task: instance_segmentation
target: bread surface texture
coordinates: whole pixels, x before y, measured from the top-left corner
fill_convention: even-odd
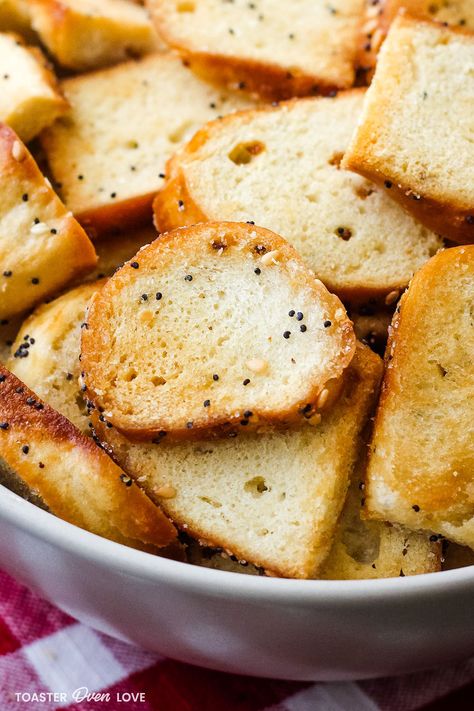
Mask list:
[[[416,270],[444,245],[442,240],[407,214],[386,194],[386,190],[351,172],[341,169],[340,163],[350,141],[363,105],[364,90],[339,93],[337,98],[299,99],[279,106],[241,112],[206,125],[168,164],[166,183],[154,201],[155,224],[163,231],[205,220],[253,221],[282,235],[297,249],[307,264],[330,290],[344,297],[384,296],[394,290],[404,288]]]
[[[439,543],[431,540],[428,533],[412,531],[406,527],[383,521],[368,520],[362,515],[364,500],[364,476],[366,457],[362,456],[355,470],[342,512],[340,516],[331,549],[318,574],[318,578],[331,580],[373,579],[406,576],[439,571],[441,566],[441,552]]]
[[[114,428],[110,428],[93,413],[100,438],[106,440],[117,462],[138,481],[151,498],[160,503],[164,511],[178,526],[207,545],[225,549],[237,557],[284,577],[313,578],[329,551],[354,464],[361,450],[360,434],[375,403],[382,367],[380,358],[361,345],[348,371],[344,391],[333,407],[323,414],[321,423],[316,426],[308,424],[290,430],[261,433],[241,432],[237,437],[194,442],[171,442],[164,439],[158,444],[133,444]]]
[[[366,506],[370,516],[399,522],[417,530],[423,529],[438,533],[455,542],[474,547],[474,502],[473,493],[474,451],[474,337],[473,314],[474,278],[474,245],[445,250],[432,259],[414,278],[395,317],[387,351],[387,368],[375,426],[367,475]]]
[[[92,270],[97,260],[93,246],[82,228],[63,204],[39,170],[32,156],[10,127],[0,124],[0,183],[2,194],[0,210],[0,319],[23,312],[64,286],[73,279]]]
[[[366,0],[366,6],[365,17],[362,30],[362,51],[360,62],[363,68],[370,68],[375,65],[380,47],[384,40],[392,22],[400,11],[406,11],[419,18],[443,23],[471,30],[474,30],[474,5],[471,0],[443,0],[439,2],[432,2],[432,0],[381,0],[375,4],[370,0]]]
[[[339,299],[328,291],[303,264],[295,250],[286,241],[268,230],[241,223],[206,223],[164,234],[126,263],[92,299],[82,337],[81,361],[88,398],[103,409],[104,416],[123,432],[142,439],[171,435],[191,437],[198,431],[234,426],[250,429],[275,422],[286,423],[311,417],[329,401],[332,383],[339,381],[354,354],[355,340],[352,326]]]
[[[112,68],[68,79],[62,82],[62,89],[72,108],[68,115],[42,134],[42,142],[53,178],[64,201],[83,224],[101,233],[150,220],[152,199],[163,183],[166,161],[176,149],[207,121],[234,110],[254,105],[253,101],[241,93],[219,90],[195,77],[175,55],[153,54],[135,62],[128,62]]]
[[[174,541],[177,533],[169,520],[146,496],[132,480],[89,438],[84,437],[72,424],[47,405],[4,367],[0,365],[0,465],[2,481],[10,485],[15,480],[54,514],[75,525],[115,541],[146,550],[167,545]]]
[[[103,283],[86,283],[68,292],[49,303],[41,306],[24,322],[12,347],[7,367],[40,397],[66,418],[85,434],[91,434],[86,404],[80,390],[79,379],[81,370],[79,359],[81,330],[84,325],[87,305],[94,293]]]
[[[9,125],[24,142],[30,141],[46,127],[52,124],[58,116],[62,115],[68,110],[68,104],[60,92],[56,79],[45,57],[39,48],[26,46],[20,36],[15,33],[0,33],[0,121]]]
[[[126,0],[29,0],[32,26],[57,62],[63,66],[76,71],[85,71],[112,64],[153,51],[157,45],[157,38],[147,13],[144,8],[137,6]]]
[[[360,20],[364,9],[364,0],[337,0],[330,6],[322,0],[289,0],[285,1],[261,0],[257,3],[249,3],[245,0],[226,3],[215,0],[196,2],[177,3],[172,0],[148,0],[147,4],[160,34],[167,43],[179,51],[195,71],[224,84],[244,83],[267,98],[279,99],[352,86],[355,76],[354,66],[357,52]]]
[[[393,23],[380,53],[374,78],[367,92],[359,124],[342,162],[343,167],[357,172],[385,187],[386,191],[426,226],[451,240],[462,243],[474,241],[474,184],[472,180],[474,156],[473,130],[474,78],[472,67],[474,60],[474,34],[401,15]]]

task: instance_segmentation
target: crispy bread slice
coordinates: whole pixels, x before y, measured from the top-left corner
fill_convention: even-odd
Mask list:
[[[32,25],[51,54],[62,66],[78,71],[84,71],[115,63],[153,51],[157,46],[157,39],[151,22],[144,8],[135,5],[126,0],[28,0]]]
[[[179,51],[194,70],[208,77],[226,84],[244,83],[253,90],[257,90],[266,98],[279,99],[352,86],[355,77],[354,66],[358,45],[359,24],[364,8],[364,0],[335,0],[330,6],[323,0],[259,0],[258,4],[240,0],[231,3],[218,0],[201,0],[197,2],[176,2],[172,0],[148,0],[147,4],[161,36],[173,47]]]
[[[24,145],[10,128],[0,124],[0,183],[2,198],[0,209],[0,319],[23,312],[62,287],[74,278],[94,268],[97,259],[93,246],[84,231],[53,191]]]
[[[474,286],[474,245],[449,249],[438,254],[415,276],[395,318],[387,352],[387,371],[376,421],[367,476],[366,504],[369,515],[406,524],[411,528],[431,530],[463,545],[474,547],[474,337],[473,312]]]
[[[339,299],[329,293],[304,265],[295,250],[285,240],[270,231],[243,223],[207,223],[169,233],[146,247],[120,269],[92,299],[82,337],[82,368],[89,398],[104,411],[106,418],[124,433],[143,439],[173,435],[187,438],[226,426],[253,428],[272,423],[285,423],[310,417],[327,403],[332,383],[338,383],[354,354],[355,340],[352,326]]]
[[[337,98],[321,98],[293,101],[277,107],[238,113],[207,125],[168,163],[166,184],[154,201],[155,222],[159,230],[163,231],[205,220],[253,221],[258,225],[269,228],[288,239],[327,287],[343,297],[360,299],[371,295],[384,296],[394,290],[404,288],[415,271],[444,244],[442,240],[408,215],[385,194],[385,190],[350,172],[340,169],[340,162],[353,134],[364,101],[364,90],[340,93]]]
[[[337,525],[332,546],[325,560],[315,576],[319,579],[336,580],[371,579],[414,575],[439,571],[441,567],[441,546],[439,542],[431,541],[428,534],[413,532],[404,527],[385,522],[367,521],[361,517],[362,478],[355,476],[348,491],[345,504]],[[187,558],[190,563],[204,567],[252,575],[263,575],[264,571],[226,551],[206,547],[192,540],[187,549]],[[451,544],[449,558],[445,563],[443,569],[472,564],[472,556],[466,555],[466,549]],[[359,468],[359,474],[363,475],[363,470]]]
[[[103,282],[95,282],[82,285],[64,294],[50,303],[42,305],[24,322],[12,347],[7,367],[40,397],[71,422],[85,434],[90,433],[86,404],[82,398],[78,382],[80,375],[79,351],[81,328],[84,323],[87,304]]]
[[[7,369],[0,365],[0,476],[2,483],[38,501],[54,514],[80,527],[115,541],[137,548],[148,550],[166,546],[176,539],[176,530],[160,509],[156,507],[123,471],[89,438],[84,437],[71,423],[43,402]]]
[[[19,35],[12,33],[0,33],[0,120],[12,127],[23,141],[29,141],[68,110],[68,104],[60,92],[56,79],[45,57],[39,48],[26,46]]]
[[[391,24],[400,10],[404,9],[414,16],[427,20],[431,20],[469,29],[474,30],[474,3],[470,0],[443,0],[439,3],[432,0],[379,0],[375,3],[371,0],[366,0],[366,8],[362,31],[362,52],[360,58],[360,63],[363,68],[369,69],[375,66],[378,52]]]
[[[395,20],[380,52],[374,79],[367,92],[359,124],[341,165],[385,186],[385,190],[426,226],[456,242],[474,242],[474,188],[473,177],[474,152],[472,108],[474,104],[474,34],[401,15]]]
[[[413,575],[439,571],[441,567],[441,546],[437,541],[431,540],[429,534],[412,531],[405,527],[383,521],[370,521],[361,516],[364,502],[364,477],[366,458],[362,457],[354,473],[343,510],[339,519],[332,547],[318,574],[319,579],[373,579]]]
[[[151,498],[159,502],[178,527],[211,546],[224,548],[244,560],[284,577],[310,578],[315,576],[331,545],[338,516],[342,508],[350,476],[361,447],[360,434],[375,403],[382,367],[380,358],[363,346],[359,346],[346,378],[344,391],[333,407],[323,414],[321,423],[317,426],[304,425],[291,430],[260,433],[240,433],[237,437],[196,442],[171,442],[163,439],[160,444],[133,444],[98,416],[97,410],[92,413],[100,438],[106,440],[119,464],[138,481]]]
[[[55,183],[66,204],[83,224],[100,232],[126,227],[150,219],[152,198],[163,183],[166,162],[173,152],[208,120],[237,109],[253,106],[254,102],[242,93],[221,91],[195,77],[175,55],[154,54],[135,62],[128,62],[112,68],[65,80],[61,86],[72,107],[70,114],[42,134],[42,142]]]

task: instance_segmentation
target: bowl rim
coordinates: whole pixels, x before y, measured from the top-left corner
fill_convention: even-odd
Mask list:
[[[246,575],[197,566],[153,555],[104,538],[65,521],[25,500],[0,484],[0,521],[5,520],[13,526],[40,540],[99,566],[145,579],[147,582],[166,583],[211,596],[272,601],[348,604],[393,597],[399,600],[421,595],[445,594],[467,586],[474,588],[474,565],[446,571],[426,573],[414,576],[363,580],[305,580]]]

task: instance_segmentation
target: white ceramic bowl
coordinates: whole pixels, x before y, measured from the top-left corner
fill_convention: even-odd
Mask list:
[[[366,581],[303,581],[248,576],[196,567],[148,555],[95,536],[46,513],[1,487],[0,498],[0,567],[69,614],[103,632],[179,660],[228,672],[294,680],[329,680],[356,679],[409,672],[461,659],[474,654],[474,567],[413,577]]]

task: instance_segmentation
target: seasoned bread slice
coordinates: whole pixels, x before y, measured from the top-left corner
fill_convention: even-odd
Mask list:
[[[474,505],[473,500],[474,472],[474,337],[473,314],[474,284],[474,246],[454,248],[441,252],[418,272],[401,302],[401,307],[395,318],[387,355],[387,371],[376,421],[367,476],[366,504],[369,515],[405,524],[414,529],[428,529],[460,544],[474,547]]]
[[[400,10],[404,9],[414,16],[427,20],[432,20],[472,30],[474,29],[474,3],[470,0],[443,0],[439,3],[432,0],[379,0],[375,3],[371,0],[366,0],[365,18],[363,24],[362,54],[360,60],[362,67],[369,69],[375,65],[378,52],[391,24]]]
[[[208,545],[223,548],[236,556],[283,577],[311,578],[315,576],[330,547],[353,467],[361,447],[360,432],[366,423],[376,398],[382,367],[380,358],[361,345],[348,369],[344,391],[333,407],[324,413],[318,426],[305,425],[286,431],[240,433],[237,437],[196,442],[172,442],[165,439],[159,444],[134,444],[100,418],[96,410],[92,413],[100,438],[107,441],[117,462],[132,476],[136,478],[149,496],[162,505],[164,511],[179,527]]]
[[[362,478],[364,471],[359,462],[345,501],[344,507],[337,524],[331,549],[315,576],[319,579],[335,580],[372,579],[413,575],[439,571],[441,567],[441,547],[439,543],[431,540],[427,534],[413,532],[406,528],[386,522],[368,521],[361,517]],[[188,561],[194,565],[232,572],[254,575],[264,575],[264,570],[236,557],[228,551],[202,546],[196,541],[191,541],[186,552]],[[457,567],[457,563],[467,565],[470,558],[464,554],[452,551],[450,557],[450,567]]]
[[[93,246],[84,231],[53,191],[24,145],[9,127],[0,124],[0,185],[2,197],[0,208],[0,320],[25,311],[41,300],[58,290],[74,278],[92,269],[97,260]]]
[[[0,120],[12,127],[23,141],[28,142],[43,129],[53,123],[57,117],[65,113],[69,105],[60,92],[56,79],[40,49],[26,46],[19,35],[12,33],[0,33]]]
[[[123,432],[141,439],[171,435],[186,437],[225,426],[252,428],[275,422],[285,423],[310,417],[327,403],[332,385],[336,386],[353,356],[355,345],[353,328],[339,299],[328,291],[303,264],[295,250],[278,235],[253,225],[238,223],[207,223],[165,234],[146,247],[120,269],[92,299],[82,337],[82,368],[89,398],[102,410],[109,421]]]
[[[330,5],[323,0],[260,0],[257,4],[241,0],[230,3],[219,0],[201,0],[197,2],[176,2],[172,0],[147,0],[147,4],[162,38],[180,52],[190,66],[199,73],[225,84],[245,83],[248,87],[259,92],[266,98],[279,99],[351,87],[355,79],[354,67],[358,45],[359,24],[364,8],[364,0],[336,0]]]
[[[402,15],[395,20],[380,52],[374,79],[368,90],[359,124],[342,162],[342,167],[355,171],[380,184],[411,213],[427,226],[456,242],[474,242],[474,184],[472,180],[474,157],[472,110],[474,102],[474,35],[437,24],[418,20]]]
[[[384,296],[394,290],[404,288],[415,271],[444,244],[442,240],[408,215],[385,194],[385,190],[350,172],[340,169],[340,162],[353,134],[364,101],[364,90],[340,93],[337,98],[301,99],[277,107],[238,113],[207,125],[168,163],[166,184],[154,201],[155,222],[159,230],[163,231],[205,220],[255,221],[259,225],[271,229],[289,240],[326,286],[343,297],[360,299],[371,295]]]
[[[145,9],[125,0],[28,0],[32,25],[43,43],[58,63],[65,67],[78,71],[84,71],[115,63],[153,51],[157,46],[157,38],[151,22]]]
[[[78,383],[80,372],[79,351],[81,327],[84,323],[87,304],[97,289],[101,287],[104,282],[95,282],[82,285],[64,294],[50,303],[42,305],[24,322],[12,347],[7,367],[40,397],[71,422],[85,434],[90,433],[89,422],[86,405],[80,391]]]
[[[153,504],[133,481],[89,438],[84,437],[71,423],[47,405],[5,368],[0,365],[0,480],[11,488],[34,499],[56,515],[80,527],[115,541],[137,548],[148,550],[166,546],[176,539],[176,530],[160,509]]]
[[[356,468],[336,530],[332,547],[318,574],[318,578],[331,580],[370,579],[406,576],[439,571],[441,567],[441,545],[436,541],[430,540],[430,534],[412,531],[405,527],[383,521],[370,521],[361,516],[364,502],[364,476],[367,457],[362,456]]]
[[[66,204],[83,224],[102,232],[150,219],[152,198],[163,183],[166,162],[174,151],[208,120],[237,109],[251,106],[255,103],[241,93],[221,91],[195,77],[176,56],[155,54],[136,62],[129,62],[113,68],[65,80],[61,86],[72,107],[70,114],[42,134],[42,143],[56,185]]]

